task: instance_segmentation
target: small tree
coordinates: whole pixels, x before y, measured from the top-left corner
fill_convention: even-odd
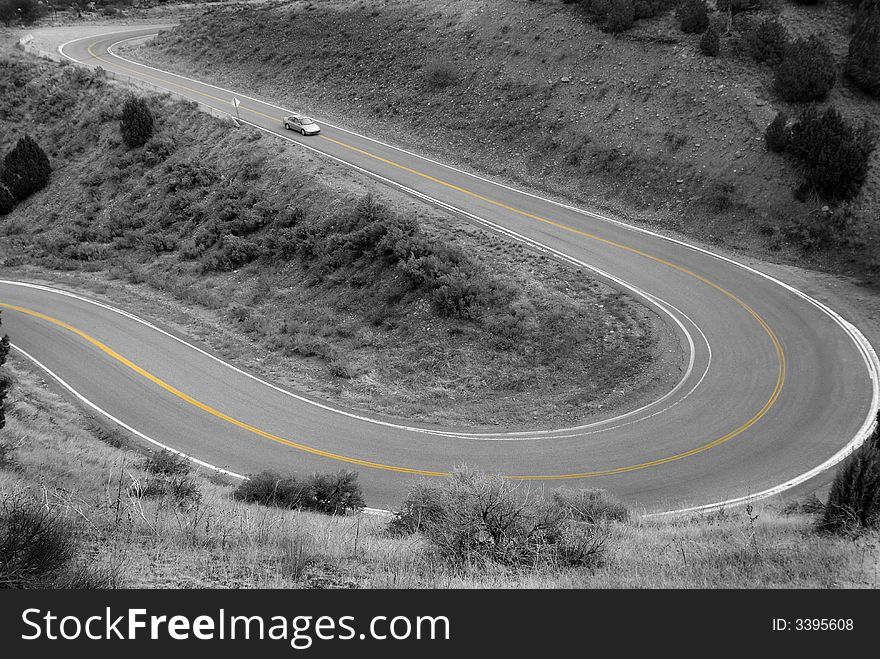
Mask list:
[[[26,135],[18,140],[16,145],[5,157],[2,183],[6,186],[16,200],[21,200],[42,189],[48,184],[51,173],[51,168],[47,155],[30,136]]]
[[[784,26],[775,19],[765,19],[748,33],[745,38],[745,48],[749,55],[757,61],[774,65],[778,64],[782,59],[789,41],[788,35]]]
[[[788,126],[788,116],[783,112],[779,112],[773,120],[767,127],[765,131],[765,142],[768,150],[772,152],[779,153],[785,152],[788,147],[790,136],[790,130]]]
[[[865,19],[860,22],[857,27],[850,43],[846,67],[846,74],[864,91],[874,96],[880,96],[880,9],[876,8],[866,14]]]
[[[0,216],[10,213],[13,209],[15,204],[15,200],[12,194],[4,184],[0,183]]]
[[[717,57],[720,51],[720,40],[718,32],[710,25],[708,29],[703,34],[700,40],[699,45],[700,51],[707,56]]]
[[[13,22],[18,21],[25,25],[32,25],[42,13],[42,6],[35,0],[0,0],[0,19],[8,28]]]
[[[835,476],[820,526],[824,530],[840,533],[857,533],[880,527],[880,429],[875,429],[873,436],[869,439],[843,463]]]
[[[837,110],[830,106],[821,116],[812,108],[808,109],[792,128],[788,152],[799,161],[804,178],[801,194],[814,192],[831,201],[847,200],[857,195],[866,178],[874,142],[874,136],[867,125],[857,128],[842,118]]]
[[[705,32],[709,26],[709,20],[707,6],[705,0],[686,0],[677,8],[676,15],[680,22],[681,30],[686,33],[695,34],[699,34]]]
[[[129,148],[137,148],[147,143],[153,135],[153,116],[145,99],[133,96],[129,96],[123,107],[121,129],[123,140]]]
[[[826,42],[814,34],[805,39],[798,39],[787,46],[782,60],[776,68],[774,86],[785,101],[818,101],[823,100],[834,84],[836,76],[834,58]]]
[[[10,27],[13,21],[17,20],[17,12],[13,0],[0,0],[0,19],[6,27]]]

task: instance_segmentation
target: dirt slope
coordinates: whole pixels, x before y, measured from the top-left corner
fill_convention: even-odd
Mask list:
[[[827,232],[822,202],[799,203],[791,194],[799,178],[789,162],[764,150],[763,130],[780,108],[796,113],[801,108],[777,101],[771,89],[772,71],[738,54],[737,41],[751,24],[771,12],[738,14],[732,34],[722,39],[722,58],[707,58],[697,52],[698,35],[683,35],[671,13],[638,23],[633,29],[617,37],[602,33],[561,2],[512,0],[329,0],[319,3],[298,1],[212,10],[163,35],[152,46],[133,48],[137,56],[169,68],[238,87],[347,123],[397,143],[410,144],[456,162],[627,217],[775,259],[810,263],[837,271],[876,277],[880,263],[875,240],[880,234],[880,151],[874,154],[872,171],[860,197],[837,211],[843,228]],[[817,33],[828,39],[842,64],[848,44],[851,10],[835,3],[810,8],[781,2],[776,9],[793,36]],[[827,100],[853,120],[880,118],[880,103],[852,90],[841,77]]]

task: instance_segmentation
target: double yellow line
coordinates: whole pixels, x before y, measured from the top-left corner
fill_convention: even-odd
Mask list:
[[[115,351],[102,342],[65,322],[31,309],[0,302],[0,307],[22,313],[45,321],[74,333],[107,355],[173,395],[213,416],[251,433],[281,444],[316,455],[366,467],[430,476],[447,475],[444,473],[409,469],[348,457],[325,451],[283,438],[236,419],[192,397],[169,384]]]
[[[562,474],[536,475],[507,475],[508,478],[524,480],[554,480],[575,479],[624,473],[661,465],[696,455],[727,442],[745,432],[766,415],[776,402],[785,383],[787,368],[786,358],[782,345],[773,330],[759,314],[739,297],[715,283],[688,269],[645,252],[516,208],[351,145],[322,135],[325,140],[362,155],[516,214],[554,227],[640,256],[664,265],[693,278],[720,292],[746,311],[761,327],[773,344],[778,363],[776,384],[768,400],[749,420],[733,431],[695,448],[659,459],[610,469]],[[193,398],[157,377],[84,332],[62,321],[36,311],[0,302],[0,306],[43,320],[72,332],[105,353],[171,394],[213,416],[260,437],[315,455],[368,468],[425,476],[446,476],[448,472],[409,468],[370,461],[329,452],[283,438],[236,419]],[[155,79],[164,85],[178,87],[192,93],[226,104],[229,100],[177,83],[141,71],[113,63],[112,65],[143,77]],[[274,121],[278,118],[241,105],[242,109]],[[95,53],[90,44],[86,49],[93,58],[106,64],[111,64]]]

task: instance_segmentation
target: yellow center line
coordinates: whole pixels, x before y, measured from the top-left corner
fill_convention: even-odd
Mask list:
[[[197,400],[164,381],[110,348],[103,343],[69,324],[42,313],[22,307],[0,302],[0,307],[16,311],[48,322],[74,333],[106,354],[180,399],[218,418],[242,429],[278,443],[319,456],[367,467],[399,472],[430,476],[438,476],[449,475],[444,472],[437,472],[411,469],[378,463],[340,455],[288,440],[236,419]]]
[[[170,81],[164,78],[147,73],[138,69],[133,69],[123,65],[109,62],[98,55],[92,50],[92,45],[87,46],[87,52],[96,60],[136,74],[142,78],[148,78],[159,81],[164,86],[173,86],[225,104],[232,105],[231,100],[213,95],[199,90],[194,89],[188,86]],[[251,113],[274,121],[278,121],[277,117],[260,112],[241,103],[238,109],[247,111]]]
[[[562,474],[540,475],[507,475],[511,479],[533,480],[575,479],[624,473],[656,466],[693,456],[720,445],[742,434],[760,420],[775,404],[784,385],[787,372],[786,357],[780,341],[768,324],[755,310],[737,296],[715,283],[688,269],[638,249],[609,240],[596,235],[519,209],[332,138],[321,136],[325,140],[352,151],[519,215],[598,242],[613,247],[627,251],[664,265],[704,283],[732,300],[758,322],[773,344],[778,362],[776,383],[770,396],[758,412],[738,428],[723,436],[689,450],[662,458],[632,465],[602,470]],[[328,452],[300,443],[285,439],[238,420],[196,400],[163,381],[85,333],[61,321],[36,311],[1,303],[0,307],[6,307],[47,321],[75,333],[105,353],[184,401],[214,416],[266,439],[319,456],[376,469],[428,476],[445,476],[449,473],[383,464]],[[142,71],[106,61],[96,54],[90,44],[86,49],[94,59],[160,82],[164,86],[173,86],[222,103],[229,103],[228,100]],[[276,117],[258,111],[243,104],[239,107],[276,122]]]

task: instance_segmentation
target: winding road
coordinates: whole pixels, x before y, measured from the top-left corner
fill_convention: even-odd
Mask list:
[[[0,281],[0,310],[14,345],[86,404],[149,441],[176,449],[206,464],[240,474],[264,470],[327,471],[345,467],[358,470],[370,506],[395,506],[414,479],[444,474],[461,463],[554,486],[599,487],[610,490],[631,505],[655,512],[728,505],[775,494],[804,482],[834,465],[871,432],[879,401],[877,356],[861,332],[833,311],[791,287],[749,267],[697,247],[483,178],[322,121],[322,135],[306,138],[283,130],[279,119],[286,110],[264,101],[133,62],[114,53],[113,44],[157,32],[156,26],[95,34],[62,44],[58,50],[67,59],[142,81],[234,115],[231,98],[239,98],[241,120],[344,164],[580,268],[641,299],[675,328],[688,359],[677,386],[649,405],[621,416],[593,419],[588,425],[518,433],[466,432],[353,413],[268,383],[133,315],[79,295],[16,281]]]

